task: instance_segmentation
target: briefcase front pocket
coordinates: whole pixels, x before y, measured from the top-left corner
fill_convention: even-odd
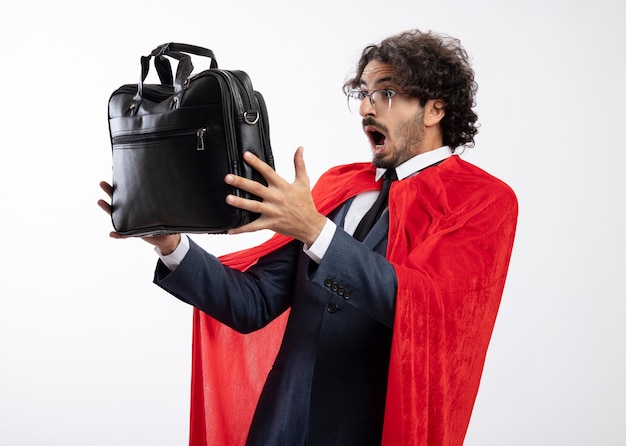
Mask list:
[[[134,141],[120,138],[120,142],[113,145],[113,169],[115,173],[115,187],[112,204],[114,211],[112,217],[114,227],[118,232],[128,235],[152,235],[179,232],[222,232],[227,228],[241,224],[245,219],[236,208],[226,205],[226,194],[238,192],[224,183],[223,178],[232,169],[224,151],[211,152],[211,148],[224,142],[214,142],[209,125],[177,132],[169,137],[148,135],[142,140],[138,138]]]

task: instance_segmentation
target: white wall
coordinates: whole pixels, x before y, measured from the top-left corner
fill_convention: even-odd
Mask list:
[[[156,255],[140,240],[120,241],[109,239],[110,222],[97,206],[99,179],[110,179],[110,148],[107,123],[107,98],[116,87],[137,81],[140,57],[162,42],[179,41],[213,48],[221,68],[245,69],[268,102],[278,172],[293,179],[292,154],[302,144],[312,180],[333,164],[370,159],[358,120],[348,114],[340,87],[353,67],[363,46],[413,26],[448,33],[461,38],[472,57],[480,87],[477,108],[482,126],[475,147],[463,156],[511,184],[520,201],[519,229],[508,280],[466,446],[626,445],[625,293],[622,284],[624,261],[624,115],[624,6],[616,0],[580,1],[537,0],[516,2],[443,0],[438,2],[378,1],[291,3],[277,0],[224,2],[109,1],[101,3],[23,0],[1,8],[0,33],[2,44],[1,90],[0,227],[3,236],[0,281],[0,445],[182,445],[187,443],[192,310],[150,283]],[[194,239],[217,254],[253,244],[268,237],[265,233],[235,237],[196,235]]]

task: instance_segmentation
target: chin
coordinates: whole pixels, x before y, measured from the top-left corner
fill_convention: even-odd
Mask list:
[[[393,161],[383,156],[374,156],[372,160],[373,165],[378,168],[382,168],[387,169],[396,167]]]

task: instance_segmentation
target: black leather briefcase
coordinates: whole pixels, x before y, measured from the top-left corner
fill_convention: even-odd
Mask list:
[[[140,83],[123,85],[111,94],[108,105],[109,126],[112,149],[112,222],[116,232],[131,236],[160,235],[179,232],[194,233],[221,233],[254,220],[258,215],[226,205],[225,199],[228,194],[259,199],[224,183],[225,174],[231,173],[265,183],[264,179],[242,160],[244,151],[250,151],[274,168],[269,135],[269,124],[265,102],[261,94],[254,90],[249,76],[244,71],[219,69],[213,52],[207,48],[177,43],[166,43],[154,49],[149,56],[141,57]],[[190,54],[211,58],[210,69],[194,74]],[[160,84],[144,84],[152,61],[159,76]],[[170,60],[177,61],[175,75]]]

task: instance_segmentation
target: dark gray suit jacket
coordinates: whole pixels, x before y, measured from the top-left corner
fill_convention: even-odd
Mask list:
[[[248,438],[248,445],[320,445],[324,446],[379,445],[381,441],[397,279],[393,268],[384,258],[387,242],[388,221],[386,212],[361,244],[341,229],[337,230],[328,250],[319,266],[303,253],[301,242],[294,241],[265,257],[244,273],[226,267],[192,241],[189,252],[176,270],[171,272],[159,261],[155,275],[155,283],[177,297],[241,332],[250,332],[263,327],[286,310],[291,309],[282,344],[259,401]],[[335,213],[333,219],[341,228],[349,201]]]

